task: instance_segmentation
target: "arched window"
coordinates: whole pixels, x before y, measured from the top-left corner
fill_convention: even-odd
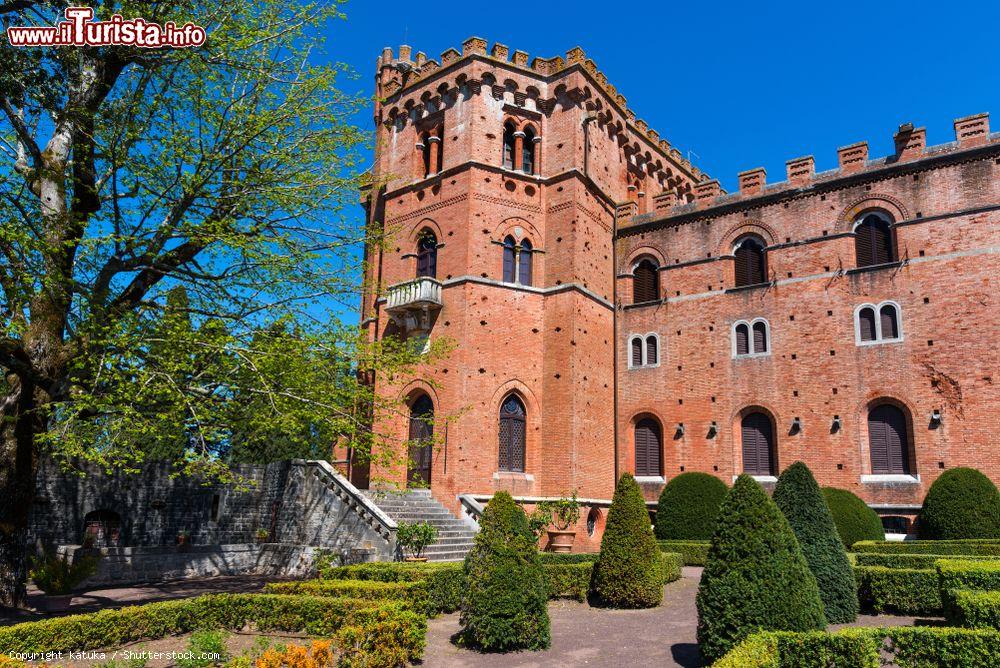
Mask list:
[[[436,277],[437,261],[437,239],[433,232],[426,228],[420,235],[418,242],[417,255],[417,277]]]
[[[536,153],[537,145],[535,141],[536,135],[534,130],[531,126],[527,126],[524,133],[522,155],[522,171],[527,174],[535,174]]]
[[[870,304],[864,304],[858,307],[855,312],[856,343],[860,345],[899,342],[903,340],[899,305],[894,302],[887,301],[878,305]]]
[[[507,236],[503,242],[503,281],[509,283],[513,283],[516,273],[516,243],[513,236]]]
[[[635,476],[662,476],[661,455],[661,429],[657,421],[651,418],[643,418],[636,423],[634,432],[635,444]]]
[[[518,257],[518,282],[522,285],[530,286],[532,283],[532,245],[528,239],[523,239],[521,243],[520,250]]]
[[[430,483],[431,477],[433,446],[433,425],[434,409],[433,402],[428,395],[422,394],[413,401],[410,408],[409,429],[408,439],[410,443],[407,476],[408,484],[421,484]]]
[[[505,169],[514,169],[516,139],[515,134],[516,130],[513,124],[509,122],[504,124],[503,129],[502,164]]]
[[[774,476],[776,469],[776,460],[774,442],[774,431],[772,422],[769,416],[762,412],[756,411],[743,416],[741,424],[741,435],[744,472],[752,475],[765,476]]]
[[[635,265],[633,272],[633,303],[641,303],[659,300],[659,288],[658,267],[650,258],[644,258]]]
[[[83,542],[85,546],[100,547],[119,547],[121,540],[121,516],[116,512],[104,509],[99,509],[86,514],[84,518],[84,535]]]
[[[643,364],[643,339],[637,336],[631,339],[631,367],[641,367]]]
[[[499,417],[499,470],[513,472],[524,472],[525,464],[526,411],[523,403],[517,395],[513,394],[507,396],[501,405]]]
[[[648,365],[656,365],[658,362],[658,343],[656,335],[649,335],[646,339],[646,358],[645,363]]]
[[[765,355],[770,354],[770,342],[769,327],[767,321],[761,317],[750,322],[744,321],[737,321],[733,328],[733,357]]]
[[[419,136],[419,140],[416,147],[420,156],[422,172],[421,171],[421,176],[425,177],[429,175],[430,171],[430,164],[432,148],[428,139],[429,133],[425,132]]]
[[[890,474],[909,475],[911,471],[911,450],[908,434],[908,419],[902,410],[891,404],[880,404],[870,409],[868,416],[868,428],[871,462],[871,473],[876,474]]]
[[[896,258],[892,237],[891,220],[881,213],[870,213],[863,216],[855,225],[856,262],[858,267],[874,266],[894,262]]]
[[[737,242],[734,248],[735,264],[735,283],[737,287],[762,284],[766,282],[766,252],[763,240],[755,236],[746,236]]]

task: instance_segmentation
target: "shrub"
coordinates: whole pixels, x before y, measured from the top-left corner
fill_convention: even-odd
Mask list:
[[[466,582],[460,621],[464,638],[470,644],[488,651],[507,651],[519,649],[542,649],[550,646],[550,629],[547,611],[547,592],[545,580],[538,556],[537,543],[524,512],[507,492],[497,492],[487,505],[480,524],[481,528],[464,563]]]
[[[945,615],[949,624],[966,627],[1000,629],[1000,591],[951,590],[947,597],[949,601],[945,608]]]
[[[808,564],[816,579],[828,623],[847,623],[855,620],[858,613],[857,584],[843,544],[839,537],[828,506],[813,475],[804,463],[796,462],[782,472],[777,482],[772,498],[788,521],[797,539]]]
[[[707,560],[708,551],[710,546],[710,541],[684,541],[658,540],[658,545],[663,552],[676,553],[682,555],[683,565],[690,566],[704,566]]]
[[[700,472],[685,472],[672,479],[663,489],[659,497],[655,521],[655,536],[662,540],[708,540],[712,537],[719,508],[728,490],[726,484],[714,475]]]
[[[624,473],[618,481],[608,513],[598,561],[594,565],[590,588],[595,603],[611,607],[626,608],[641,608],[658,606],[662,600],[664,576],[660,552],[654,537],[646,505],[639,487],[630,473]]]
[[[664,583],[669,583],[680,579],[682,574],[682,567],[684,564],[683,557],[680,553],[666,552],[661,552],[661,557],[663,573],[663,579]]]
[[[400,522],[397,528],[397,541],[401,549],[410,552],[413,557],[420,558],[427,547],[437,541],[438,535],[437,529],[427,521],[414,523]]]
[[[586,598],[594,562],[579,562],[581,563],[547,564],[544,568],[547,598],[551,599],[564,598],[574,599],[583,602]]]
[[[283,668],[287,666],[294,666],[298,668],[333,668],[336,664],[330,641],[313,641],[310,647],[292,645],[267,648],[256,661],[254,665],[255,668]]]
[[[952,555],[932,554],[889,554],[860,552],[854,554],[855,564],[859,566],[881,566],[889,568],[934,569],[936,561],[948,558]],[[962,555],[961,560],[966,561],[981,561],[1000,560],[998,556]]]
[[[428,585],[426,580],[395,582],[389,582],[354,580],[307,580],[303,581],[269,583],[264,588],[264,593],[342,597],[376,601],[389,600],[402,600],[412,604],[412,608],[431,615],[436,614],[430,603],[428,593]]]
[[[597,561],[599,553],[567,553],[539,552],[539,558],[543,566],[572,564],[583,563],[593,563]]]
[[[947,591],[960,589],[979,590],[1000,590],[1000,561],[968,561],[952,559],[940,559],[935,564],[939,586],[942,593],[942,600],[947,604]]]
[[[227,662],[230,657],[226,644],[228,634],[219,630],[204,630],[193,633],[188,641],[188,652],[181,656],[176,663],[178,668],[203,668]]]
[[[91,555],[83,555],[71,563],[67,556],[48,553],[32,561],[29,575],[40,590],[48,595],[68,595],[80,584],[96,572],[98,565],[98,557]]]
[[[918,529],[920,538],[936,540],[961,539],[1000,539],[1000,492],[992,481],[978,470],[971,468],[954,468],[946,471],[932,484],[926,496],[919,516]]]
[[[697,596],[698,622],[698,638],[703,657],[710,662],[721,657],[743,638],[760,629],[787,630],[808,630],[825,628],[825,620],[816,580],[809,568],[791,528],[775,504],[752,477],[741,474],[723,502]]]
[[[885,533],[879,517],[864,501],[850,491],[834,488],[823,488],[823,493],[828,505],[839,535],[845,546],[850,549],[857,541],[866,540],[874,540],[881,541],[885,540]]]
[[[855,552],[870,552],[886,554],[919,554],[987,556],[1000,557],[1000,541],[974,540],[952,541],[935,541],[920,540],[916,541],[862,541],[855,543],[852,549]]]
[[[877,613],[889,612],[908,615],[935,615],[941,613],[942,607],[937,571],[930,569],[893,569],[876,566],[856,566],[854,570],[858,585],[858,596],[862,607]]]

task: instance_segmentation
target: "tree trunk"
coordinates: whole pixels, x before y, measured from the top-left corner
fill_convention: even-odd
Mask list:
[[[35,467],[36,461],[34,449],[35,432],[39,423],[35,410],[34,387],[11,374],[7,378],[9,393],[2,402],[0,430],[0,606],[26,608],[27,549],[28,519],[35,492]]]

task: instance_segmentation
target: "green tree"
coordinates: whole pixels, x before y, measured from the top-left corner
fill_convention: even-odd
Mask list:
[[[988,477],[974,468],[960,467],[946,470],[934,482],[927,493],[919,515],[918,530],[921,538],[941,540],[956,539],[1000,539],[1000,491]]]
[[[186,0],[182,2],[101,2],[95,12],[104,20],[114,13],[160,23],[199,24],[209,32],[204,47],[187,49],[13,47],[0,39],[0,345],[0,605],[24,605],[26,525],[33,501],[36,464],[41,456],[55,456],[70,465],[77,457],[111,467],[131,468],[151,452],[176,454],[181,447],[184,472],[227,477],[223,452],[233,440],[232,400],[253,397],[272,408],[269,416],[294,414],[296,441],[338,435],[364,454],[383,436],[370,428],[381,412],[397,408],[371,392],[373,378],[390,376],[420,357],[401,343],[370,345],[355,332],[336,325],[334,306],[357,293],[356,247],[366,230],[343,215],[344,204],[354,204],[364,135],[350,121],[366,100],[339,92],[344,66],[316,64],[316,55],[340,13],[338,0],[309,3]],[[49,26],[60,20],[63,3],[27,0],[0,4],[4,24]],[[295,323],[294,344],[285,353],[254,340],[273,323]],[[310,359],[336,360],[336,371],[303,369],[301,350],[316,351]],[[187,305],[166,296],[177,286],[185,287]],[[258,437],[239,433],[241,446]],[[295,369],[275,379],[274,369]]]
[[[808,467],[803,462],[796,462],[784,470],[779,477],[772,499],[788,521],[796,537],[812,572],[816,578],[824,608],[825,617],[829,623],[847,623],[856,620],[859,606],[856,581],[843,544],[839,536],[830,511],[817,483]]]
[[[849,549],[854,543],[863,540],[885,540],[884,530],[879,517],[864,501],[850,491],[836,488],[823,488],[823,493],[834,520],[839,535],[845,547]]]
[[[595,601],[606,606],[625,608],[641,608],[658,606],[662,600],[665,575],[644,499],[637,483],[631,474],[624,473],[617,483],[605,526],[599,557],[592,570],[590,590]]]
[[[659,540],[708,540],[712,537],[719,508],[728,490],[726,484],[714,475],[700,472],[685,472],[667,482],[659,497],[655,523],[655,535]]]
[[[698,617],[697,636],[703,658],[709,663],[716,661],[748,635],[761,630],[782,630],[801,631],[823,629],[826,624],[816,579],[810,570],[789,523],[763,489],[751,476],[744,474],[739,477],[723,502],[696,598]]]
[[[460,620],[464,639],[470,644],[486,651],[538,650],[549,647],[551,640],[549,618],[547,612],[547,589],[535,539],[524,512],[506,491],[494,494],[484,511],[473,547],[465,558],[466,588],[463,596]]]

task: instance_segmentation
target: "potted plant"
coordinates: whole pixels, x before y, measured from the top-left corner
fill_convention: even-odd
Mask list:
[[[33,560],[29,574],[37,587],[45,594],[42,607],[46,612],[61,612],[69,609],[72,599],[72,590],[89,577],[96,573],[99,557],[92,555],[83,555],[71,563],[66,555],[46,554]]]
[[[179,549],[184,550],[189,546],[190,536],[189,530],[185,529],[180,529],[177,533],[176,539],[176,543]]]
[[[575,489],[571,496],[539,503],[532,515],[534,519],[534,525],[547,530],[549,542],[548,547],[552,552],[563,553],[571,552],[575,539],[576,532],[574,528],[580,518],[580,504],[577,498],[577,493]]]
[[[256,543],[266,543],[269,537],[269,530],[262,528],[258,528],[255,533]]]
[[[415,523],[399,522],[397,529],[397,541],[403,552],[409,551],[411,555],[403,559],[409,562],[426,562],[428,558],[422,555],[426,547],[436,542],[438,536],[437,529],[427,521]]]

